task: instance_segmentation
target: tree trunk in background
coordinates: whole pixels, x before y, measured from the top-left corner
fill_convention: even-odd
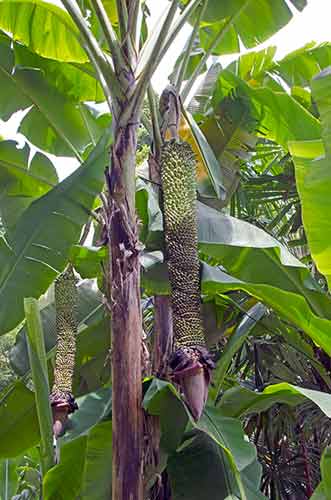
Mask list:
[[[114,142],[111,154],[111,170],[106,174],[109,189],[108,212],[108,225],[110,264],[109,273],[109,283],[112,324],[112,382],[113,448],[112,483],[112,500],[143,500],[142,450],[143,446],[142,415],[141,400],[142,396],[141,363],[142,324],[140,300],[140,272],[138,231],[135,210],[135,184],[136,120],[131,120],[125,124],[115,127]]]
[[[168,360],[172,350],[172,316],[169,296],[154,296],[154,303],[155,316],[154,325],[154,341],[152,357],[152,365],[153,375],[163,378],[167,378],[168,372]],[[147,416],[149,420],[150,436],[149,435],[152,449],[150,454],[152,463],[151,466],[157,470],[160,465],[160,421],[159,417]],[[170,488],[166,472],[163,472],[158,481],[153,485],[151,498],[158,500],[171,500],[171,495]]]
[[[153,373],[162,378],[167,377],[168,365],[168,361],[172,351],[172,319],[170,301],[170,296],[154,296],[155,318],[155,334],[153,358]]]

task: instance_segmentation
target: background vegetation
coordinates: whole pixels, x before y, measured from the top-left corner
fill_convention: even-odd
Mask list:
[[[154,90],[143,96],[144,106],[138,134],[135,203],[139,220],[143,341],[152,356],[143,381],[143,405],[146,415],[159,417],[161,437],[158,461],[149,458],[154,452],[150,433],[146,428],[144,491],[145,499],[192,500],[234,498],[249,499],[328,499],[330,494],[330,453],[331,381],[330,216],[331,44],[310,44],[276,61],[274,47],[246,53],[225,68],[209,57],[238,52],[240,44],[253,49],[292,19],[286,0],[191,1],[171,2],[153,32],[147,27],[148,3],[135,1],[141,22],[136,43],[138,60],[134,78],[147,82],[176,33],[187,21],[194,27],[184,52],[178,56],[171,78],[182,99],[180,138],[191,143],[198,160],[198,206],[201,291],[207,342],[217,361],[203,417],[195,423],[175,387],[152,370],[157,300],[170,292],[166,264],[163,260],[163,223],[157,187],[150,176],[158,122]],[[96,8],[101,2],[64,2],[66,10],[40,0],[0,0],[0,119],[7,120],[20,109],[27,110],[17,130],[27,138],[21,149],[13,139],[0,141],[0,340],[0,499],[38,499],[43,489],[43,499],[105,499],[111,497],[110,464],[112,460],[112,394],[109,320],[103,297],[105,291],[104,272],[108,254],[103,227],[104,199],[108,195],[104,180],[115,118],[104,104],[108,89],[116,94],[118,81],[111,72],[111,61],[120,55],[109,48],[108,33]],[[65,434],[59,441],[61,461],[47,472],[41,470],[39,425],[27,346],[27,329],[24,319],[24,297],[39,298],[49,376],[52,383],[56,340],[53,281],[70,261],[81,278],[78,287],[78,328],[74,389],[79,408],[69,420]],[[116,41],[124,38],[119,11],[124,2],[102,1]],[[80,167],[60,183],[50,156],[77,158]],[[106,83],[95,69],[109,63]],[[291,8],[304,9],[306,0],[291,0]],[[94,54],[90,40],[96,40],[98,49]]]

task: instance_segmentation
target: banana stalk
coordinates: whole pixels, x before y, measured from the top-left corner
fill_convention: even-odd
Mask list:
[[[191,146],[185,142],[180,142],[176,139],[172,139],[163,143],[161,151],[161,174],[163,193],[163,208],[165,224],[165,237],[171,293],[174,337],[174,352],[170,361],[173,378],[180,385],[192,414],[195,419],[199,419],[201,415],[207,399],[211,371],[214,366],[210,355],[206,347],[201,312],[200,281],[200,266],[198,252],[198,238],[196,208],[196,160]]]
[[[56,326],[57,334],[57,341],[56,356],[54,374],[54,382],[50,398],[53,414],[53,431],[55,438],[63,433],[64,425],[69,414],[73,412],[78,408],[72,393],[72,383],[75,363],[77,324],[76,312],[77,304],[77,296],[76,281],[72,267],[69,265],[61,275],[55,281]]]

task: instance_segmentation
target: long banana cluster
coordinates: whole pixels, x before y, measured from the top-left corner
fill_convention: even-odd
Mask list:
[[[56,328],[57,334],[57,342],[54,375],[54,383],[51,394],[50,399],[53,410],[54,434],[57,435],[62,431],[63,424],[68,414],[74,411],[77,407],[72,394],[72,383],[75,364],[76,343],[77,327],[78,327],[76,314],[77,302],[77,298],[76,279],[71,265],[69,265],[61,275],[55,281]]]
[[[210,375],[213,364],[206,348],[201,313],[200,282],[200,267],[199,262],[196,205],[196,161],[191,145],[174,139],[164,143],[161,153],[161,174],[163,194],[163,208],[165,223],[165,236],[170,284],[173,319],[174,341],[174,353],[170,365],[173,371],[174,378],[180,383],[194,417],[199,419],[206,400]]]

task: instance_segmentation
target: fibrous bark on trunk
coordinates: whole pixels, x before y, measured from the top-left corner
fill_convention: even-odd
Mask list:
[[[142,459],[141,356],[142,323],[140,301],[140,273],[138,232],[134,206],[135,176],[136,125],[128,123],[125,127],[115,127],[115,138],[111,154],[111,168],[106,175],[109,189],[108,212],[109,244],[110,264],[109,268],[112,341],[112,379],[113,449],[113,461],[112,498],[118,500],[142,500]]]

